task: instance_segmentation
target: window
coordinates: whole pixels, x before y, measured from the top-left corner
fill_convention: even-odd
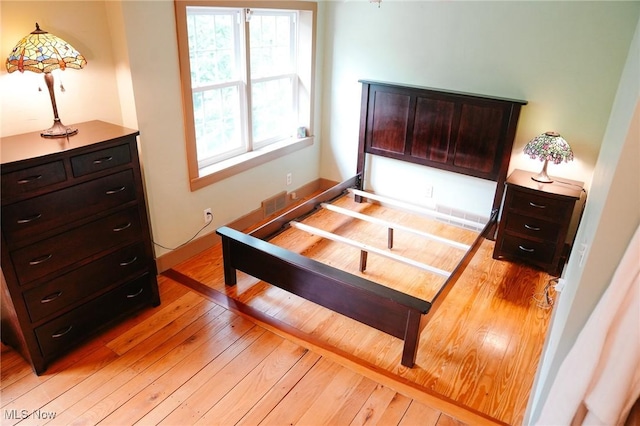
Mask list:
[[[311,144],[311,138],[298,134],[297,129],[303,127],[311,135],[312,127],[311,117],[312,105],[315,3],[295,2],[296,9],[284,7],[293,3],[266,2],[252,3],[261,7],[227,7],[230,3],[193,1],[176,1],[176,11],[187,146],[191,186],[193,190]]]

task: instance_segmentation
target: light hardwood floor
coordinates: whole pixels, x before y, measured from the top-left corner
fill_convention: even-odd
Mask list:
[[[25,362],[12,350],[3,345],[0,390],[2,425],[47,425],[70,424],[141,425],[238,424],[245,425],[324,424],[347,425],[381,424],[454,426],[462,423],[432,407],[367,377],[331,359],[258,325],[246,316],[238,314],[167,278],[160,277],[162,306],[149,309],[101,334],[51,365],[44,375],[36,376]]]
[[[526,267],[492,260],[492,241],[485,241],[460,281],[422,333],[416,367],[409,369],[400,365],[401,341],[240,273],[236,287],[224,287],[220,246],[216,246],[166,272],[160,279],[162,306],[147,310],[106,331],[54,363],[43,376],[36,376],[17,354],[3,345],[0,388],[1,424],[104,424],[111,425],[146,424],[309,424],[404,424],[408,425],[521,424],[551,310],[537,302],[549,277]],[[358,263],[340,248],[301,235],[281,235],[279,244],[303,244],[299,249],[347,269]],[[365,274],[396,277],[388,284],[396,286],[405,280],[416,292],[425,291],[416,281],[431,279],[372,259]],[[339,231],[377,238],[372,230],[357,231],[342,223]],[[399,241],[398,249],[409,255],[413,243]],[[439,254],[445,263],[451,261],[449,253]],[[55,419],[36,418],[55,412]],[[328,221],[338,227],[335,218]]]
[[[464,273],[437,312],[429,314],[429,322],[421,334],[415,367],[410,369],[400,365],[401,341],[241,273],[236,286],[227,288],[224,284],[219,247],[206,251],[169,271],[178,280],[201,292],[228,298],[249,309],[252,316],[277,329],[286,330],[308,344],[312,344],[378,381],[397,384],[450,405],[440,408],[452,414],[451,407],[457,407],[504,424],[522,424],[552,309],[544,303],[544,290],[550,279],[548,275],[525,266],[492,259],[494,242],[485,240]],[[387,259],[370,256],[366,272],[358,273],[359,250],[317,238],[290,228],[271,241],[325,263],[426,299],[431,298],[443,279]],[[386,247],[386,228],[346,219],[322,210],[307,218],[305,222],[381,247]],[[360,210],[367,210],[367,214],[398,222],[470,243],[475,235],[408,213],[375,205],[353,206],[352,200],[345,198],[335,203]],[[396,232],[394,251],[441,268],[450,270],[460,256],[449,249],[427,243],[420,237]]]

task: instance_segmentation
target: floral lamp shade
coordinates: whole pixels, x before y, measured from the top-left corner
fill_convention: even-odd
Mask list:
[[[550,131],[537,136],[527,143],[524,148],[524,153],[528,155],[533,159],[538,159],[544,162],[543,168],[537,176],[531,178],[537,181],[544,183],[550,183],[554,181],[547,175],[547,166],[549,161],[555,164],[572,161],[574,157],[573,151],[568,143],[559,133]]]
[[[77,129],[70,128],[63,125],[59,118],[53,88],[53,77],[50,72],[57,69],[64,70],[68,68],[75,69],[82,69],[87,63],[86,59],[75,49],[70,44],[56,36],[40,29],[36,22],[36,29],[20,40],[6,60],[6,68],[9,73],[29,71],[37,73],[44,73],[45,81],[48,87],[54,114],[54,125],[40,134],[44,137],[65,137],[77,133]]]

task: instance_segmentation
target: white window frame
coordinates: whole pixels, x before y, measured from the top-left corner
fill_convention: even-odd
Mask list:
[[[193,191],[264,163],[304,148],[313,144],[313,97],[315,58],[315,35],[317,6],[314,2],[268,1],[229,1],[175,0],[182,92],[185,120],[185,134],[188,166],[191,189]],[[199,7],[257,9],[253,13],[258,13],[263,10],[289,12],[298,12],[297,23],[301,36],[296,43],[298,51],[298,70],[288,78],[296,78],[293,91],[294,101],[298,103],[298,126],[307,128],[307,135],[299,138],[293,127],[291,137],[280,138],[254,143],[251,139],[251,123],[250,104],[240,104],[248,118],[243,124],[247,144],[246,151],[226,158],[219,158],[214,162],[205,163],[198,160],[197,155],[193,106],[193,90],[191,86],[191,78],[187,26],[187,7]],[[251,99],[251,86],[246,83],[247,71],[244,86],[245,95],[243,99]],[[244,40],[246,60],[248,60],[248,40]],[[252,83],[274,78],[256,79]]]

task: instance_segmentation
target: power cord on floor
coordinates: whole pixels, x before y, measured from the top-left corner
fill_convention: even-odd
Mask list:
[[[554,302],[553,297],[550,293],[551,289],[555,289],[555,286],[558,282],[558,278],[550,278],[544,288],[542,293],[538,293],[531,297],[536,303],[538,307],[545,309],[550,309],[553,305]]]
[[[167,247],[154,241],[153,240],[153,244],[159,247],[167,250],[172,251],[176,250],[186,245],[195,239],[203,230],[209,226],[210,226],[213,221],[213,217],[211,213],[207,213],[207,215],[209,219],[207,223],[201,228],[189,239],[183,243],[173,248]]]

